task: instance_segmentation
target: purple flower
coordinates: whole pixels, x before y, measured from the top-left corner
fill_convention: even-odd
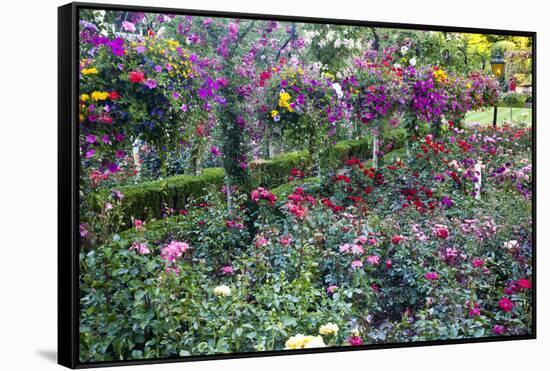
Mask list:
[[[142,45],[138,45],[136,48],[136,51],[140,54],[141,54],[146,52],[146,47]]]
[[[79,225],[79,232],[81,237],[83,237],[83,238],[88,236],[89,232],[87,228],[87,224],[83,223]]]
[[[121,150],[117,150],[116,153],[116,157],[119,158],[124,158],[125,154],[125,152]]]
[[[157,87],[157,83],[156,81],[152,79],[148,79],[146,82],[146,84],[149,89],[153,89]]]
[[[446,207],[449,208],[453,206],[453,201],[447,196],[443,196],[441,199],[441,204]]]
[[[91,144],[95,143],[97,139],[96,135],[90,134],[86,136],[86,141]]]
[[[86,158],[90,158],[94,155],[95,151],[94,149],[91,149],[87,151],[85,155]]]
[[[222,154],[221,153],[218,147],[214,146],[211,146],[210,150],[213,156],[218,157]]]
[[[124,41],[122,38],[118,37],[109,42],[109,44],[112,53],[117,56],[123,56],[125,53],[124,45]]]
[[[119,171],[120,170],[118,165],[115,163],[111,163],[108,168],[109,172],[111,173],[115,173]]]
[[[103,135],[102,138],[101,137],[103,143],[105,144],[109,144],[110,140],[109,136],[107,135]]]

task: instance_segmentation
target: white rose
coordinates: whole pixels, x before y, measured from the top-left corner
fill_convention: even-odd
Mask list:
[[[224,285],[219,285],[221,286],[217,286],[214,290],[214,294],[217,296],[228,296],[231,294],[231,290],[228,286]]]
[[[401,54],[404,55],[408,52],[409,48],[406,46],[402,46],[400,50]]]
[[[414,57],[409,60],[409,64],[414,67],[415,66],[417,61],[415,57]]]

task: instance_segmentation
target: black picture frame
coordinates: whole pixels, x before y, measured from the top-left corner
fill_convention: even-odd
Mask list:
[[[537,106],[536,64],[537,32],[525,31],[400,23],[393,23],[340,19],[213,11],[75,2],[58,7],[58,320],[58,363],[69,368],[84,368],[227,359],[318,353],[442,345],[536,339],[537,320],[536,301],[537,278],[536,241],[536,136]],[[162,14],[171,14],[265,20],[290,21],[309,23],[419,30],[473,33],[531,37],[533,41],[532,52],[532,129],[533,186],[532,207],[533,233],[533,275],[532,279],[533,327],[532,334],[507,336],[397,343],[363,345],[355,347],[335,347],[295,350],[254,352],[180,357],[176,358],[133,360],[86,363],[79,363],[79,297],[78,286],[79,280],[78,185],[79,163],[78,134],[78,26],[80,9],[117,10],[151,12]]]

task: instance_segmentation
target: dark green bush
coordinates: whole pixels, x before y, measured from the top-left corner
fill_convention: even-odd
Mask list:
[[[223,185],[224,179],[224,172],[222,168],[206,168],[200,176],[184,175],[172,176],[162,180],[142,182],[138,184],[121,187],[120,190],[124,195],[123,208],[128,222],[131,216],[143,219],[157,218],[161,216],[162,208],[163,204],[176,209],[184,208],[187,203],[190,199],[197,198],[206,195],[209,189],[213,187],[219,188]]]

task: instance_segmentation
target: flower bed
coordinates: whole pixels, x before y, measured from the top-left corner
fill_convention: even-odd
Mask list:
[[[356,158],[343,161],[340,169],[325,185],[304,177],[269,191],[263,187],[239,198],[242,205],[251,202],[256,205],[253,228],[247,224],[251,217],[245,210],[227,214],[222,193],[216,192],[156,222],[136,222],[131,230],[110,237],[101,247],[81,252],[82,295],[81,350],[85,359],[98,360],[252,351],[480,337],[531,333],[531,260],[531,131],[506,127],[498,132],[480,131],[448,134],[437,140],[429,135],[410,147],[410,158],[405,151],[384,157],[378,172]],[[110,212],[125,204],[126,196]],[[84,239],[94,238],[92,231]]]

